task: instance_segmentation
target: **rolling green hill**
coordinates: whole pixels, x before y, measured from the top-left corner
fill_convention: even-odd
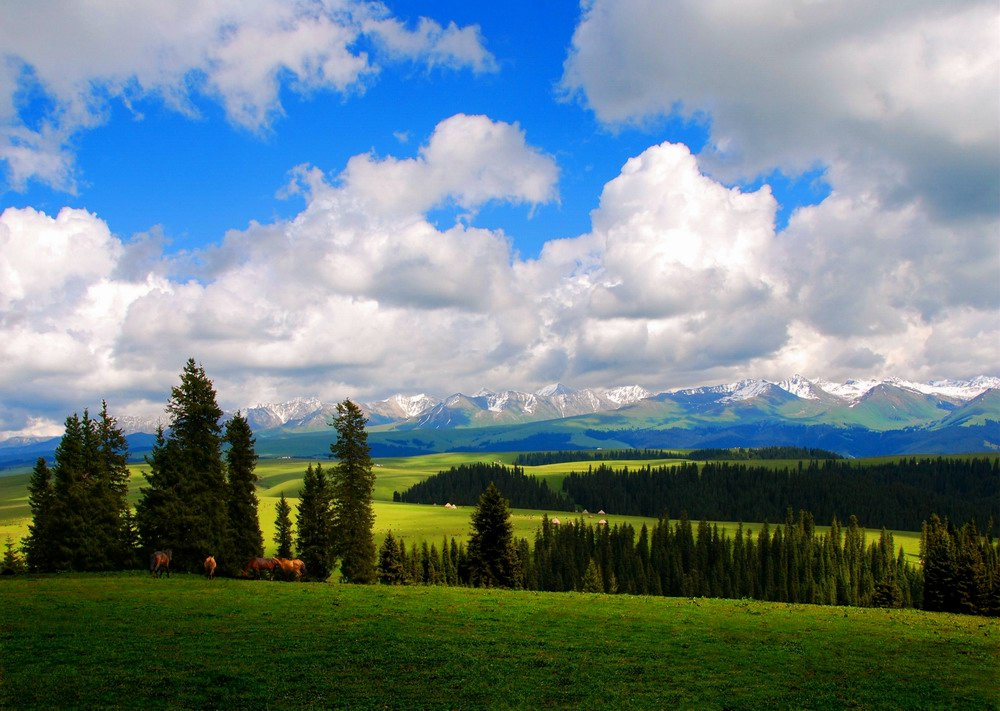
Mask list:
[[[457,708],[776,709],[988,709],[1000,706],[996,670],[1000,661],[1000,624],[995,620],[934,613],[724,601],[502,591],[464,588],[360,586],[215,579],[184,575],[155,579],[143,574],[91,574],[1,578],[0,671],[4,708]]]

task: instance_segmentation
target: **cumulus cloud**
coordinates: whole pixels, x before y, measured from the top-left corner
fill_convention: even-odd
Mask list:
[[[673,276],[681,284],[724,284],[736,301],[714,305],[730,312],[737,303],[783,303],[788,341],[769,359],[753,361],[759,372],[774,372],[797,362],[805,372],[823,372],[825,377],[847,376],[852,365],[882,372],[972,373],[996,359],[1000,216],[1000,49],[995,39],[1000,11],[992,2],[877,4],[858,2],[783,3],[764,0],[747,4],[616,2],[599,0],[586,4],[566,61],[562,89],[588,106],[604,123],[651,125],[661,116],[678,115],[705,121],[711,139],[697,161],[706,173],[729,183],[779,170],[794,175],[819,164],[833,192],[822,204],[799,208],[778,236],[761,226],[747,238],[762,276],[758,280],[712,274],[704,263],[702,277],[683,278],[683,246],[672,250],[678,263]],[[649,293],[630,294],[625,285],[612,284],[600,304],[621,313],[628,303],[637,311],[654,306]],[[697,301],[705,289],[688,288],[684,301]],[[946,359],[942,345],[945,333],[956,339]],[[993,348],[993,357],[978,361],[973,353]],[[652,265],[643,265],[643,283],[650,282]],[[728,253],[723,243],[711,258]],[[708,231],[685,242],[694,246]]]
[[[372,155],[354,156],[341,177],[351,194],[365,201],[365,208],[375,214],[419,214],[448,201],[470,211],[491,200],[504,200],[516,203],[542,204],[556,199],[557,167],[553,159],[526,144],[524,133],[518,125],[491,121],[488,117],[459,114],[439,123],[428,143],[422,147],[417,158],[398,160],[391,157],[380,159]]]
[[[945,212],[974,210],[996,215],[1000,198],[1000,94],[1000,45],[996,43],[997,4],[984,1],[944,5],[934,2],[874,5],[860,1],[787,3],[764,0],[735,7],[722,3],[660,3],[597,0],[588,5],[574,36],[563,79],[563,90],[582,99],[606,123],[631,123],[674,112],[711,121],[711,145],[704,158],[704,167],[729,178],[759,175],[777,166],[795,174],[819,162],[829,166],[838,184],[861,175],[875,176],[882,192],[907,201],[917,195]]]
[[[199,359],[214,379],[223,405],[233,408],[305,395],[324,399],[385,397],[395,391],[472,392],[483,386],[533,389],[557,379],[588,386],[635,382],[657,389],[757,376],[779,378],[798,372],[832,378],[881,373],[928,378],[975,371],[990,360],[997,330],[988,294],[959,290],[932,305],[912,284],[944,283],[919,275],[950,254],[945,233],[925,237],[939,252],[921,249],[910,255],[893,240],[897,231],[927,235],[920,210],[897,210],[895,223],[883,225],[880,202],[864,208],[839,195],[797,213],[782,233],[773,227],[777,202],[766,187],[750,192],[722,185],[684,145],[658,144],[630,160],[605,187],[586,235],[548,242],[537,259],[521,259],[505,234],[460,223],[443,230],[429,223],[425,211],[447,199],[470,209],[490,200],[531,203],[555,199],[556,166],[513,125],[459,114],[440,123],[414,159],[356,155],[337,176],[301,166],[294,184],[306,201],[296,217],[229,232],[222,243],[192,255],[163,256],[155,233],[124,241],[93,213],[67,209],[52,217],[32,209],[7,209],[0,217],[0,382],[6,408],[0,416],[0,430],[36,432],[105,397],[116,414],[158,414],[187,357]],[[863,243],[894,244],[892,269],[866,258]],[[966,264],[990,245],[986,233],[953,261]],[[842,288],[834,276],[858,270],[868,287]],[[504,148],[502,175],[494,172],[497,146]],[[838,259],[846,265],[830,277],[823,266]],[[47,269],[40,270],[37,248],[44,250]],[[996,265],[976,266],[989,277]]]
[[[198,98],[220,101],[230,121],[251,131],[264,131],[283,113],[280,95],[283,86],[302,94],[318,91],[361,92],[386,61],[412,61],[429,67],[468,68],[475,72],[494,71],[495,63],[476,27],[444,26],[425,18],[411,28],[389,14],[383,4],[358,0],[252,0],[237,2],[136,2],[120,5],[41,2],[5,5],[0,30],[0,156],[6,164],[9,183],[17,188],[33,178],[63,190],[75,188],[72,138],[81,131],[102,124],[115,100],[134,109],[140,100],[154,97],[174,109],[194,116]]]
[[[593,233],[546,246],[536,267],[549,272],[535,283],[561,283],[561,288],[544,296],[553,334],[572,345],[566,371],[571,379],[660,382],[688,362],[697,361],[702,368],[724,367],[769,354],[784,343],[787,307],[783,274],[772,261],[776,203],[767,188],[748,194],[722,185],[702,173],[695,157],[683,145],[661,144],[628,161],[619,176],[604,187],[599,208],[592,213]]]

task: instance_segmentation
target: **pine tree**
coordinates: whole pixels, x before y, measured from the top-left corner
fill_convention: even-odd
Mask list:
[[[591,558],[589,562],[583,578],[582,588],[582,592],[587,593],[604,593],[604,588],[603,579],[593,558]]]
[[[275,524],[275,534],[273,540],[277,547],[277,556],[288,559],[292,557],[293,537],[292,524],[290,516],[291,508],[283,492],[275,508],[276,513]]]
[[[338,461],[332,475],[334,533],[341,562],[341,573],[344,580],[351,583],[372,583],[375,579],[376,550],[373,537],[374,515],[372,500],[375,478],[365,427],[366,419],[359,408],[348,399],[337,405],[337,415],[331,424],[337,431],[337,440],[331,446],[331,452]]]
[[[102,564],[106,567],[120,568],[130,565],[135,556],[135,541],[131,526],[131,509],[128,502],[130,472],[128,466],[128,443],[115,418],[110,416],[106,401],[102,401],[101,417],[96,422],[98,453],[93,484],[90,497],[90,508],[94,515],[95,523],[94,527],[96,547],[106,550]]]
[[[87,511],[88,501],[86,489],[91,484],[91,474],[87,466],[88,448],[94,449],[92,439],[88,442],[87,434],[91,432],[89,415],[85,409],[83,421],[76,413],[66,418],[64,434],[56,449],[53,470],[53,503],[51,511],[51,526],[53,545],[53,570],[82,570],[87,551],[80,548],[81,543],[86,542],[91,534]]]
[[[92,420],[85,409],[83,419],[75,414],[67,418],[65,432],[56,450],[54,465],[48,476],[37,464],[32,486],[33,515],[40,516],[29,537],[28,552],[34,570],[105,570],[124,567],[132,558],[125,530],[129,471],[127,466],[128,448],[125,438],[109,414],[104,402],[100,420]],[[50,483],[44,483],[47,475]]]
[[[403,584],[406,579],[406,573],[404,567],[404,562],[400,555],[402,542],[396,540],[391,531],[388,531],[382,545],[379,550],[378,567],[378,579],[381,584],[396,585]]]
[[[180,385],[173,387],[166,409],[171,418],[169,436],[158,433],[157,442],[147,460],[151,470],[145,475],[150,487],[142,489],[137,512],[137,521],[141,538],[148,551],[170,547],[173,551],[172,568],[191,571],[200,570],[206,555],[212,554],[219,560],[233,560],[222,449],[222,428],[219,421],[223,413],[217,402],[215,390],[203,367],[190,358],[182,371]]]
[[[303,481],[303,487],[300,491],[297,518],[297,529],[298,533],[296,547],[299,556],[305,563],[311,575],[321,581],[325,580],[332,574],[336,560],[333,530],[331,492],[331,482],[322,466],[319,462],[315,468],[309,463]]]
[[[947,521],[943,521],[934,513],[928,522],[924,522],[921,541],[921,553],[924,571],[924,591],[923,606],[925,610],[952,612],[958,609],[957,588],[957,558],[954,543],[948,529]]]
[[[989,589],[987,570],[983,560],[980,535],[974,522],[968,522],[958,532],[955,549],[957,586],[956,592],[958,611],[968,614],[981,614],[988,605]]]
[[[226,567],[234,574],[247,560],[263,555],[263,537],[259,522],[256,489],[257,476],[255,470],[258,461],[253,434],[248,420],[238,411],[226,424],[224,440],[228,447],[226,453],[229,524],[231,533],[234,558]]]
[[[32,516],[32,520],[28,527],[29,532],[24,542],[25,557],[29,569],[34,572],[47,572],[55,569],[54,540],[52,526],[52,509],[54,497],[52,474],[44,458],[39,457],[32,472],[28,489],[28,500]]]
[[[519,576],[518,561],[513,538],[513,525],[510,520],[509,504],[492,482],[481,496],[472,516],[472,533],[469,541],[468,552],[472,585],[479,587],[515,587]]]
[[[8,534],[4,546],[5,550],[0,565],[0,575],[15,575],[25,572],[27,568],[24,560],[20,553],[15,547],[13,539]]]

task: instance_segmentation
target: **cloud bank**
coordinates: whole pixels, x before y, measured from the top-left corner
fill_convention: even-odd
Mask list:
[[[305,199],[302,211],[290,219],[229,231],[219,243],[195,252],[165,255],[157,233],[117,236],[102,218],[84,210],[6,209],[0,217],[0,432],[55,432],[64,415],[107,398],[115,414],[158,413],[188,356],[204,364],[227,408],[304,396],[376,398],[398,391],[443,393],[484,387],[533,389],[560,379],[581,387],[636,382],[654,390],[755,377],[782,378],[796,372],[833,379],[894,374],[913,380],[968,376],[996,370],[1000,292],[1000,59],[995,3],[917,3],[902,9],[858,3],[682,3],[588,2],[566,61],[562,87],[609,127],[654,124],[665,115],[700,116],[710,123],[710,143],[698,156],[682,145],[659,142],[629,159],[604,187],[586,234],[547,242],[537,259],[522,259],[510,234],[475,227],[475,212],[494,202],[531,208],[559,201],[560,164],[518,124],[463,113],[442,119],[411,158],[359,153],[332,174],[306,164],[294,169],[286,192]],[[239,4],[155,4],[162,27],[126,12],[73,17],[59,4],[21,21],[23,27],[46,15],[59,39],[41,48],[0,28],[0,46],[14,48],[0,69],[1,148],[13,182],[30,178],[72,184],[71,135],[103,121],[108,101],[155,94],[180,111],[197,112],[195,97],[218,99],[233,124],[263,132],[281,115],[280,90],[360,92],[384,62],[403,60],[482,72],[497,69],[476,29],[426,22],[406,28],[376,4],[259,2]],[[750,191],[733,186],[776,169],[790,175],[821,165],[833,192],[819,204],[798,209],[780,231],[774,226],[778,205],[767,185]],[[33,122],[18,105],[27,84],[43,87],[50,109]],[[443,205],[467,213],[453,225],[439,228],[427,215]]]

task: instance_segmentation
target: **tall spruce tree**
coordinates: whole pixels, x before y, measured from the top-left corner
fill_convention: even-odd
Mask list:
[[[54,500],[53,478],[52,473],[44,458],[39,457],[32,472],[28,489],[28,500],[32,518],[28,528],[28,534],[24,541],[24,548],[27,566],[33,572],[42,572],[54,570],[55,563],[54,540],[52,521],[52,511]]]
[[[365,426],[367,421],[359,407],[348,399],[337,405],[337,414],[332,423],[337,432],[337,440],[331,446],[331,453],[338,460],[332,476],[333,510],[334,528],[337,544],[337,551],[341,559],[341,573],[344,581],[354,583],[370,583],[375,581],[376,550],[373,537],[374,515],[372,500],[375,478]]]
[[[147,459],[150,469],[146,476],[149,487],[142,489],[137,511],[138,530],[147,552],[161,548],[173,549],[173,568],[192,571],[199,570],[206,555],[214,555],[220,562],[233,560],[223,459],[221,450],[222,438],[220,420],[223,413],[217,402],[215,390],[203,367],[190,358],[182,371],[180,385],[173,387],[166,409],[170,417],[169,436],[159,433],[151,455]]]
[[[310,463],[307,468],[299,495],[297,522],[297,547],[298,555],[305,563],[310,575],[321,581],[325,580],[332,574],[336,561],[336,553],[334,545],[331,496],[331,483],[320,463],[315,467]]]
[[[100,537],[97,541],[97,546],[106,546],[103,564],[107,567],[121,568],[130,565],[134,558],[134,539],[131,529],[131,510],[128,499],[130,473],[128,466],[129,449],[127,441],[115,418],[111,417],[108,411],[107,402],[103,400],[100,419],[96,421],[98,452],[94,483],[90,499]]]
[[[921,542],[921,552],[924,574],[924,591],[923,606],[925,610],[934,611],[954,612],[958,610],[957,559],[953,538],[950,534],[947,519],[943,521],[934,513],[923,526]]]
[[[127,533],[128,445],[104,403],[100,420],[91,419],[86,409],[82,419],[75,414],[67,418],[65,432],[56,450],[53,468],[48,475],[43,461],[39,462],[33,475],[30,495],[33,515],[38,517],[31,530],[28,545],[30,565],[37,570],[106,570],[124,567],[131,559]]]
[[[250,559],[263,555],[263,537],[259,522],[256,489],[257,476],[255,471],[258,460],[253,434],[247,419],[238,411],[226,424],[224,440],[228,447],[226,452],[229,522],[234,560],[219,563],[234,574]]]
[[[513,537],[513,525],[510,519],[509,504],[492,482],[482,494],[472,516],[472,531],[468,546],[471,583],[477,587],[516,587],[520,574],[517,555]]]
[[[53,544],[53,570],[80,570],[87,551],[81,550],[80,544],[88,540],[91,533],[88,518],[87,488],[90,484],[90,473],[87,468],[88,449],[93,449],[89,415],[85,409],[83,420],[76,413],[66,418],[64,434],[55,452],[53,471],[53,502],[50,519]]]
[[[276,513],[275,524],[275,534],[273,540],[277,547],[276,556],[288,559],[292,557],[293,543],[293,535],[291,517],[290,519],[291,508],[283,492],[275,508]]]

